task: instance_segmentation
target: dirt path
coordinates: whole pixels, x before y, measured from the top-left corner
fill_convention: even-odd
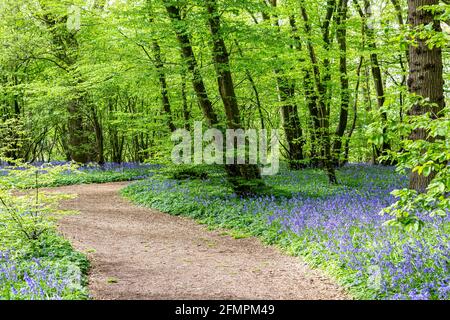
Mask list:
[[[219,231],[207,231],[206,228],[187,218],[173,216],[149,209],[138,207],[121,198],[118,192],[127,183],[111,183],[98,185],[82,185],[57,188],[58,192],[79,194],[76,199],[64,201],[61,205],[64,209],[79,210],[81,214],[66,217],[59,222],[60,231],[74,244],[77,249],[88,253],[92,266],[90,277],[90,291],[95,299],[346,299],[346,294],[336,285],[317,271],[313,271],[297,258],[282,255],[276,248],[263,246],[257,239],[252,238],[236,240]]]

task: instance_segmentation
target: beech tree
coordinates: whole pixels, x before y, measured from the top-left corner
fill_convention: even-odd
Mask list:
[[[408,82],[408,87],[410,92],[419,98],[419,101],[415,103],[409,111],[410,115],[421,115],[427,113],[431,113],[431,118],[434,119],[441,116],[445,106],[444,89],[442,51],[441,47],[435,44],[429,42],[432,34],[424,35],[418,34],[423,27],[430,26],[433,32],[442,32],[441,25],[435,12],[426,6],[438,5],[439,0],[408,0],[408,21],[414,35],[413,42],[409,47],[409,62],[410,68]],[[410,182],[410,188],[420,192],[424,192],[435,174],[435,172],[426,176],[415,171],[411,173]],[[413,141],[435,139],[429,136],[429,132],[424,127],[417,127],[412,132],[410,137]]]
[[[395,163],[415,171],[411,175],[411,188],[423,193],[439,176],[443,168],[433,161],[433,169],[425,169],[421,163],[405,156],[411,150],[404,141],[416,146],[423,142],[421,156],[427,157],[426,143],[434,146],[444,142],[445,132],[431,137],[435,129],[413,122],[431,112],[430,122],[445,120],[448,79],[448,29],[440,27],[448,20],[448,0],[329,0],[325,1],[227,0],[175,0],[119,1],[113,2],[73,0],[64,3],[56,0],[4,0],[0,8],[0,69],[1,148],[8,145],[8,157],[32,161],[67,158],[79,162],[168,161],[173,145],[169,135],[179,128],[191,129],[194,121],[205,121],[208,127],[223,130],[227,128],[281,129],[282,159],[291,169],[300,170],[311,167],[323,169],[330,183],[339,183],[335,171],[347,162],[370,162],[385,165]],[[260,180],[258,166],[250,165],[227,166],[228,174],[243,180]]]

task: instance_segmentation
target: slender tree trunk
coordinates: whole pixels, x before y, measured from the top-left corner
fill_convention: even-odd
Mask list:
[[[190,130],[190,123],[189,125],[190,117],[190,110],[188,106],[187,94],[186,81],[186,75],[184,70],[183,69],[181,76],[181,91],[182,101],[183,117],[185,125],[184,126],[186,130]]]
[[[298,113],[298,108],[294,101],[295,97],[295,81],[286,77],[284,70],[275,69],[276,79],[277,83],[278,99],[281,104],[281,117],[283,129],[286,135],[287,147],[289,167],[295,170],[301,169],[303,165],[302,162],[304,160],[303,153],[303,132],[301,128],[301,124]],[[273,24],[280,32],[280,23],[277,16],[273,16]],[[275,9],[277,6],[277,0],[269,0],[270,5]],[[296,27],[292,17],[290,19],[291,27],[295,30]],[[293,31],[293,37],[297,44],[300,45],[300,41],[299,41]],[[270,19],[270,16],[266,16],[265,19]]]
[[[322,149],[322,156],[323,166],[327,174],[330,184],[336,184],[337,180],[334,167],[332,161],[330,136],[329,127],[329,111],[326,104],[326,95],[327,89],[323,81],[322,81],[317,58],[314,47],[312,43],[311,34],[312,33],[308,15],[305,7],[301,5],[301,12],[304,24],[305,32],[307,36],[307,47],[312,66],[314,82],[316,86],[318,94],[317,109],[318,113],[317,115],[320,126],[317,134],[320,140]]]
[[[217,76],[217,80],[220,94],[224,107],[226,115],[228,128],[233,129],[241,129],[240,111],[238,105],[236,94],[235,94],[233,81],[229,63],[229,55],[223,38],[221,32],[220,16],[217,9],[217,4],[216,0],[205,0],[208,16],[208,21],[213,44],[213,58]],[[244,165],[227,165],[227,170],[230,177],[235,178],[243,178],[247,180],[256,179],[260,179],[261,177],[259,169],[257,165],[248,164]]]
[[[294,101],[295,97],[295,81],[286,76],[284,71],[276,68],[275,70],[277,85],[278,99],[281,104],[281,116],[283,128],[286,136],[289,166],[291,169],[298,170],[303,167],[303,133],[300,120],[298,113],[298,108]],[[273,24],[280,32],[280,23],[277,16],[273,16]],[[270,4],[273,8],[277,8],[277,0],[269,0]],[[297,45],[300,45],[300,42],[293,31],[293,37]],[[296,27],[293,18],[290,19],[291,28],[295,29]],[[266,19],[270,19],[269,15]]]
[[[97,161],[100,165],[105,163],[104,152],[104,144],[103,129],[99,121],[98,117],[94,108],[93,109],[93,117],[94,127],[96,138],[96,145]]]
[[[331,47],[332,39],[330,29],[332,19],[336,9],[336,0],[326,0],[326,14],[321,27],[322,29],[323,49],[328,53]],[[330,90],[331,82],[331,75],[330,60],[327,54],[323,60],[323,76],[322,80],[324,89],[324,97],[323,101],[325,105],[329,118],[330,115],[330,110],[329,103],[330,105],[332,91]]]
[[[381,148],[375,147],[376,158],[386,153],[386,151],[390,149],[390,143],[387,137],[387,112],[383,110],[385,102],[385,93],[383,83],[382,74],[379,62],[378,54],[376,52],[377,48],[375,31],[371,21],[367,22],[372,16],[372,8],[369,0],[364,0],[364,11],[357,0],[353,0],[362,19],[364,26],[363,31],[367,39],[368,48],[373,52],[370,55],[371,69],[377,100],[378,107],[381,115],[382,123],[383,142]]]
[[[363,63],[364,59],[361,55],[360,60],[357,69],[357,81],[355,87],[355,91],[353,106],[353,115],[351,127],[348,133],[348,135],[345,143],[344,152],[344,157],[343,164],[348,163],[349,161],[349,149],[351,138],[356,127],[358,105],[358,101],[359,91],[361,79],[361,70]]]
[[[295,91],[294,83],[290,83],[286,77],[277,77],[277,83],[279,95],[279,101],[284,104],[281,107],[281,111],[283,127],[288,145],[289,153],[288,155],[289,165],[291,169],[298,170],[303,167],[302,160],[303,162],[303,133],[301,127],[300,119],[298,115],[298,107],[292,100],[294,99]]]
[[[167,123],[169,128],[171,132],[175,132],[176,128],[173,122],[173,118],[170,101],[165,71],[164,70],[164,65],[161,53],[161,49],[156,39],[152,40],[152,49],[154,57],[154,63],[158,76],[160,87],[163,110],[167,118]]]
[[[306,102],[310,115],[310,124],[311,146],[311,151],[310,155],[311,161],[311,165],[314,169],[320,167],[321,163],[321,141],[319,131],[320,133],[320,124],[318,106],[318,101],[319,99],[316,91],[314,87],[314,82],[312,78],[311,72],[309,70],[305,70],[304,72],[305,98]]]
[[[335,165],[340,165],[340,158],[342,146],[342,140],[347,126],[348,118],[348,110],[350,97],[348,76],[347,71],[347,43],[346,39],[347,35],[346,27],[347,13],[347,8],[348,0],[340,0],[338,5],[337,26],[336,36],[339,47],[339,54],[340,52],[339,61],[341,91],[341,101],[339,121],[335,134],[335,139],[333,147],[333,156]]]
[[[314,168],[319,166],[320,154],[321,153],[319,144],[319,140],[317,134],[320,129],[320,124],[317,107],[318,99],[317,93],[316,93],[310,70],[306,67],[302,67],[303,77],[303,82],[305,101],[307,106],[310,113],[310,122],[309,127],[311,142],[311,151],[310,156],[311,160],[311,164]],[[290,15],[289,20],[292,32],[292,37],[295,41],[295,46],[298,52],[302,52],[302,44],[301,40],[298,35],[298,30],[295,18]],[[298,61],[304,65],[305,60],[304,57]],[[300,131],[302,129],[299,127]]]
[[[256,103],[256,105],[260,119],[262,129],[265,129],[265,123],[262,111],[262,106],[260,101],[260,97],[258,89],[252,75],[250,71],[249,71],[246,67],[245,72],[247,78],[250,83],[253,92],[254,92]],[[243,59],[244,55],[238,41],[236,39],[235,41],[236,46],[239,54]]]
[[[410,71],[408,81],[409,92],[427,100],[426,102],[418,102],[411,108],[409,114],[413,116],[420,115],[430,112],[434,118],[441,116],[441,112],[445,106],[443,87],[444,83],[443,76],[442,49],[438,47],[434,47],[430,48],[427,43],[427,39],[415,37],[415,45],[410,45],[409,49],[410,63]],[[413,30],[418,27],[432,24],[434,32],[442,32],[440,23],[431,11],[420,9],[424,6],[437,5],[440,0],[408,0],[408,22]],[[426,176],[413,172],[410,177],[410,188],[420,192],[424,192],[432,179],[434,178],[434,174]],[[410,135],[410,140],[432,140],[428,136],[427,130],[423,128],[416,128]]]
[[[154,57],[151,57],[145,46],[139,43],[137,43],[139,47],[141,47],[150,61],[152,62],[156,70],[157,75],[160,87],[161,99],[162,106],[164,113],[166,117],[167,125],[170,131],[173,132],[177,129],[176,128],[173,122],[173,117],[168,88],[163,56],[161,50],[161,48],[156,37],[154,37],[151,42],[151,50]],[[150,0],[146,2],[148,7],[147,9],[148,17],[149,24],[153,24],[154,20],[153,13],[154,9]]]
[[[401,0],[391,0],[391,2],[396,10],[397,20],[399,24],[400,28],[404,28],[405,25],[403,16],[403,12],[402,7],[400,3]],[[409,64],[409,50],[406,50],[404,53],[407,61],[408,61]],[[401,65],[402,71],[405,71],[404,67],[402,66]]]
[[[400,53],[399,57],[399,61],[400,67],[402,71],[402,76],[400,85],[402,88],[406,85],[407,77],[407,68],[405,67],[404,58],[405,57],[409,67],[410,58],[409,57],[409,48],[404,53]],[[403,12],[402,7],[399,0],[390,0],[396,10],[397,18],[398,23],[402,31],[405,29],[405,23],[403,17]],[[404,102],[404,94],[403,90],[399,90],[399,102],[400,106],[399,111],[400,122],[403,122]],[[399,137],[402,139],[404,137]]]
[[[207,121],[209,126],[213,126],[218,123],[218,119],[217,115],[213,109],[211,101],[208,96],[206,88],[190,41],[190,37],[181,16],[180,9],[172,4],[171,1],[164,0],[166,10],[173,23],[174,28],[178,41],[180,45],[182,54],[186,62],[188,69],[192,74],[193,78],[192,79],[193,87],[197,97],[200,106]]]

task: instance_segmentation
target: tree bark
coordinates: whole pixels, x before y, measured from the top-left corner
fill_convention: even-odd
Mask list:
[[[303,133],[300,120],[298,113],[298,108],[294,100],[295,98],[295,81],[286,76],[284,70],[275,68],[276,79],[277,83],[278,99],[281,104],[281,117],[283,129],[286,136],[289,168],[299,171],[303,166]],[[300,41],[295,34],[296,28],[294,20],[291,16],[290,19],[290,24],[294,34],[292,36],[298,46],[300,46]],[[280,32],[280,24],[277,16],[273,16],[273,24]],[[271,7],[276,8],[277,6],[277,0],[269,0]],[[266,19],[270,19],[269,15]]]
[[[341,99],[339,122],[335,134],[335,138],[333,148],[333,160],[335,165],[339,166],[341,162],[342,140],[347,126],[348,118],[348,111],[350,99],[349,84],[347,69],[347,36],[346,25],[348,4],[348,0],[340,0],[338,6],[338,12],[336,22],[337,26],[336,35],[337,41],[339,45],[339,69],[340,73]]]
[[[326,86],[322,80],[317,58],[314,47],[312,43],[311,34],[312,33],[308,15],[305,7],[301,5],[301,12],[304,24],[305,32],[307,36],[307,48],[312,66],[314,83],[317,89],[318,96],[317,105],[317,114],[319,126],[317,132],[317,136],[320,141],[322,156],[323,166],[327,174],[330,184],[337,184],[337,179],[334,167],[332,161],[330,136],[329,127],[329,111],[327,107],[326,100],[327,89]],[[329,17],[327,10],[327,17]]]
[[[218,118],[212,106],[211,100],[209,99],[205,85],[191,44],[190,37],[186,28],[179,8],[170,3],[170,1],[165,0],[164,4],[167,12],[172,21],[177,38],[180,45],[182,54],[186,62],[188,69],[193,75],[192,81],[193,87],[197,97],[200,106],[207,121],[209,126],[213,126],[218,124]]]
[[[304,160],[303,155],[303,135],[297,106],[293,101],[295,93],[295,87],[293,82],[285,78],[287,77],[277,77],[277,84],[279,95],[279,101],[284,104],[281,107],[282,122],[285,133],[289,151],[288,158],[290,169],[298,170],[303,167],[302,161]]]
[[[387,113],[383,109],[385,102],[385,92],[383,84],[382,74],[379,62],[378,54],[376,53],[377,47],[375,36],[375,31],[373,26],[371,23],[367,23],[367,20],[371,18],[372,14],[371,4],[369,0],[364,0],[364,11],[357,0],[352,0],[356,6],[357,10],[363,21],[363,32],[367,37],[367,46],[372,51],[370,55],[371,67],[371,71],[377,98],[378,107],[380,111],[382,122],[382,126],[383,142],[381,148],[375,147],[376,158],[386,153],[386,151],[390,149],[390,143],[387,137],[387,119],[388,121]]]
[[[94,106],[92,106],[92,115],[93,123],[96,139],[96,147],[97,161],[100,165],[105,163],[104,152],[104,142],[103,129],[101,124],[97,115],[97,112]]]
[[[353,106],[353,114],[352,123],[345,143],[343,164],[347,163],[349,162],[349,158],[350,144],[351,138],[356,127],[357,116],[359,91],[361,79],[361,70],[363,63],[364,59],[361,55],[360,60],[357,69],[356,74],[357,72],[357,81],[355,87],[355,91]]]
[[[408,81],[409,92],[428,101],[420,101],[413,106],[408,113],[412,116],[421,115],[430,112],[433,118],[440,117],[445,105],[443,87],[444,86],[443,73],[442,52],[441,48],[433,46],[431,49],[426,42],[430,39],[415,37],[415,45],[410,45],[409,49],[410,63],[410,71]],[[439,0],[408,0],[408,21],[412,30],[420,26],[428,25],[432,24],[434,32],[442,32],[439,19],[438,21],[431,11],[422,9],[420,7],[439,4]],[[433,173],[426,177],[416,172],[412,172],[410,178],[410,188],[420,192],[424,192],[431,181],[434,177]],[[426,140],[431,141],[425,128],[416,128],[410,135],[410,140]]]
[[[60,16],[54,15],[48,11],[43,13],[40,17],[47,27],[51,36],[53,47],[53,55],[61,62],[57,64],[66,72],[71,73],[71,83],[68,85],[73,86],[75,97],[70,100],[67,106],[68,118],[67,127],[69,152],[71,160],[78,162],[85,163],[91,160],[89,155],[91,148],[88,139],[89,132],[86,128],[82,110],[85,103],[85,92],[81,92],[75,87],[82,82],[76,70],[76,63],[78,59],[78,55],[79,45],[76,36],[76,32],[68,31],[66,25],[68,16],[64,15]],[[44,12],[46,9],[44,5]]]
[[[260,119],[261,127],[263,129],[265,129],[265,123],[262,111],[262,106],[261,104],[259,92],[255,82],[251,73],[246,67],[245,69],[245,73],[247,78],[250,83],[253,92],[254,92],[256,103],[256,105]],[[236,39],[235,41],[236,46],[239,54],[243,59],[244,55],[238,41]]]
[[[161,49],[156,39],[152,40],[152,49],[154,56],[154,63],[158,76],[160,87],[162,103],[164,112],[167,118],[167,123],[169,128],[171,132],[175,132],[176,128],[173,122],[173,118],[169,96],[167,83],[163,60],[162,61]]]
[[[314,87],[314,84],[312,79],[311,72],[307,67],[303,66],[302,70],[303,74],[303,82],[305,101],[307,106],[310,113],[309,129],[310,133],[311,144],[310,159],[310,164],[314,167],[318,167],[321,153],[319,144],[320,142],[317,134],[320,129],[320,123],[319,119],[317,106],[318,102],[318,97]],[[297,51],[302,52],[302,44],[301,40],[297,34],[298,31],[295,17],[291,16],[290,15],[289,20],[292,32],[292,36],[295,41],[295,44]],[[299,63],[304,63],[306,59],[299,59]],[[301,130],[301,127],[298,128]]]
[[[216,0],[206,0],[205,2],[208,15],[208,21],[212,38],[213,48],[213,57],[217,78],[220,95],[223,103],[226,115],[228,128],[233,129],[242,129],[241,125],[240,112],[234,88],[233,80],[230,68],[228,51],[221,33],[221,27],[220,16],[217,9],[217,4]],[[261,178],[261,174],[257,165],[248,164],[244,165],[235,165],[226,165],[229,176],[233,178],[242,178],[248,180]]]
[[[190,122],[189,124],[190,118],[190,110],[188,106],[187,92],[186,83],[186,75],[184,69],[181,74],[181,86],[182,106],[184,123],[184,127],[186,130],[190,130]]]

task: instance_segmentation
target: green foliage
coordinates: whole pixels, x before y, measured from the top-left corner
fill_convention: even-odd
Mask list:
[[[0,189],[6,190],[17,189],[25,189],[57,185],[59,180],[68,172],[74,172],[75,177],[78,172],[77,170],[78,166],[74,163],[69,163],[61,165],[44,164],[40,166],[36,166],[28,163],[23,163],[19,161],[13,161],[14,165],[6,165],[1,167],[2,178],[0,181]]]
[[[39,183],[37,172],[42,169],[9,166],[7,170],[16,171],[9,177],[12,179],[0,179],[0,267],[3,271],[0,277],[0,299],[88,299],[86,276],[89,264],[85,255],[75,251],[69,242],[61,237],[57,232],[55,221],[63,215],[68,213],[58,209],[58,202],[68,196],[43,192],[36,188]],[[16,187],[31,187],[31,176],[35,179],[34,189],[23,191],[18,196]],[[53,177],[60,173],[59,168],[46,167],[46,174]]]
[[[443,116],[437,117],[433,116],[429,113],[419,116],[409,116],[407,121],[397,126],[396,129],[402,136],[408,136],[412,131],[419,128],[425,131],[427,136],[427,140],[416,140],[404,139],[401,144],[402,148],[402,152],[398,153],[391,153],[390,156],[398,162],[398,170],[401,172],[414,172],[424,177],[430,177],[432,178],[425,192],[421,193],[410,189],[396,190],[392,193],[400,200],[382,211],[395,217],[396,221],[390,223],[404,225],[417,230],[422,224],[420,220],[422,215],[437,216],[445,216],[449,214],[450,210],[450,141],[449,139],[450,121],[448,117],[449,109],[443,111]]]
[[[147,180],[135,183],[122,190],[122,194],[136,203],[175,215],[188,216],[213,228],[224,228],[224,232],[236,237],[257,236],[266,243],[277,245],[291,254],[301,256],[313,267],[319,267],[338,280],[357,299],[389,299],[397,296],[409,299],[408,292],[403,297],[400,285],[415,288],[432,283],[436,288],[445,276],[446,250],[448,243],[444,243],[450,226],[447,220],[435,219],[433,224],[425,224],[419,231],[410,220],[412,233],[384,225],[385,218],[376,214],[385,201],[392,201],[386,191],[405,182],[405,177],[397,174],[393,169],[379,166],[357,166],[342,169],[338,172],[342,185],[330,186],[323,171],[307,169],[297,172],[283,170],[279,175],[265,178],[266,185],[290,195],[289,197],[277,197],[274,191],[252,197],[239,197],[227,183],[224,175],[213,175],[206,181],[191,179],[181,181],[169,179],[164,175],[156,175]],[[378,266],[382,270],[385,287],[375,287],[371,281],[372,269]],[[436,259],[445,264],[442,268],[432,259]],[[422,272],[434,269],[434,273]]]
[[[180,180],[193,179],[197,179],[204,180],[208,179],[208,166],[204,165],[181,165],[177,166],[170,166],[164,169],[164,173],[171,179]]]
[[[234,191],[239,195],[251,196],[258,192],[264,192],[264,190],[261,190],[266,188],[263,181],[261,180],[256,180],[254,179],[250,180],[237,177],[229,177],[228,181]]]
[[[168,162],[172,145],[169,138],[168,116],[161,106],[160,71],[155,67],[154,40],[159,45],[173,121],[177,128],[192,126],[193,121],[204,119],[191,84],[192,75],[181,57],[173,25],[166,12],[163,1],[124,2],[116,1],[105,6],[76,0],[65,2],[54,0],[6,0],[0,9],[0,31],[3,35],[0,53],[0,67],[2,72],[0,105],[6,121],[20,121],[22,134],[9,136],[20,150],[15,154],[26,161],[70,159],[68,124],[71,116],[68,106],[76,100],[86,140],[78,147],[89,154],[90,161],[98,160],[101,136],[106,161],[142,161],[149,159]],[[280,128],[282,121],[279,110],[285,102],[280,100],[276,83],[280,73],[295,85],[295,95],[286,101],[297,105],[303,133],[305,164],[309,162],[317,143],[312,137],[311,114],[304,86],[306,71],[311,72],[313,65],[306,49],[308,36],[317,54],[319,73],[330,78],[326,85],[329,91],[326,98],[330,113],[330,133],[338,123],[341,95],[339,61],[339,47],[334,38],[338,27],[335,15],[330,22],[330,45],[325,46],[321,26],[327,7],[312,1],[305,1],[304,5],[312,24],[311,35],[307,33],[296,1],[279,2],[276,8],[257,0],[233,1],[220,1],[222,31],[230,55],[231,65],[242,120],[246,127],[259,128],[264,124],[268,128]],[[377,1],[371,3],[374,16],[370,20],[376,39],[377,48],[370,47],[367,34],[361,32],[363,21],[351,5],[346,23],[348,74],[351,102],[356,98],[355,83],[360,82],[355,109],[349,109],[349,119],[356,115],[356,126],[350,141],[349,161],[364,162],[372,159],[373,147],[388,138],[395,148],[400,138],[389,133],[381,138],[378,133],[383,126],[379,113],[386,111],[389,121],[399,121],[404,103],[405,82],[402,78],[405,72],[405,27],[397,27],[397,12],[390,3],[385,6]],[[216,74],[211,61],[211,40],[203,1],[174,1],[181,7],[184,21],[180,22],[187,29],[207,92],[223,126],[225,117],[215,100],[218,95]],[[370,60],[372,54],[378,54],[386,86],[384,95],[387,109],[375,108],[377,97],[373,89]],[[275,27],[273,19],[261,19],[262,14],[285,21],[295,18],[295,30],[288,22]],[[360,56],[364,58],[360,77],[355,73]],[[80,28],[70,28],[69,24],[79,19]],[[55,26],[45,22],[45,17],[54,17]],[[58,45],[58,39],[65,41],[66,46]],[[442,14],[443,21],[448,14],[445,9]]]
[[[80,167],[72,162],[67,164],[57,165],[45,164],[41,166],[37,166],[29,164],[22,164],[19,166],[5,166],[0,169],[0,174],[2,174],[2,179],[0,182],[0,188],[7,189],[11,188],[22,189],[28,189],[38,187],[53,187],[78,184],[101,183],[127,181],[142,179],[151,175],[157,169],[143,166],[134,168],[119,168],[103,169],[99,167]]]
[[[134,180],[152,176],[154,169],[99,170],[72,163],[61,166],[32,166],[23,162],[77,159],[81,162],[155,162],[170,164],[170,120],[176,128],[191,129],[194,121],[205,120],[192,80],[200,75],[204,83],[207,97],[218,116],[218,128],[225,128],[227,116],[223,111],[216,73],[221,67],[212,63],[214,37],[208,29],[208,15],[204,1],[169,1],[180,8],[182,21],[172,21],[166,12],[167,1],[108,1],[103,5],[95,1],[73,0],[3,0],[0,6],[0,194],[3,204],[1,213],[8,227],[2,236],[20,249],[51,234],[57,199],[41,193],[32,201],[13,192],[36,187]],[[390,155],[380,159],[397,163],[400,172],[410,171],[432,179],[425,193],[419,193],[406,189],[394,191],[398,201],[384,211],[395,218],[385,224],[419,233],[426,229],[423,216],[446,216],[450,209],[449,110],[438,116],[408,116],[408,106],[418,100],[408,95],[408,46],[417,46],[415,39],[425,40],[429,48],[442,48],[444,64],[448,63],[448,29],[440,30],[431,24],[409,28],[405,14],[406,1],[348,1],[348,17],[340,17],[338,8],[329,8],[341,1],[279,1],[274,5],[258,0],[220,0],[218,4],[221,23],[219,33],[225,40],[239,111],[239,119],[243,127],[277,129],[286,122],[279,108],[297,107],[302,137],[294,140],[303,144],[301,166],[316,165],[315,160],[326,160],[324,134],[330,132],[330,145],[340,140],[337,132],[343,116],[342,102],[348,99],[347,120],[354,119],[351,131],[347,123],[342,140],[348,146],[345,162],[376,162],[381,149],[389,143]],[[268,196],[280,201],[299,193],[312,199],[326,198],[329,194],[360,185],[363,181],[340,175],[340,186],[328,186],[319,170],[302,171],[301,183],[293,182],[285,176],[270,177],[266,186],[260,180],[225,179],[223,168],[203,166],[168,167],[161,171],[162,177],[201,194],[200,190],[219,197],[235,192],[241,197]],[[267,233],[267,242],[284,241],[285,237],[261,224],[256,216],[239,215],[239,202],[235,208],[225,206],[223,214],[180,199],[180,195],[164,194],[160,196],[142,191],[139,196],[162,209],[179,214],[188,210],[210,224],[237,228],[241,234]],[[175,31],[182,27],[190,42],[199,68],[194,72],[180,53],[180,44]],[[448,2],[422,8],[433,13],[436,19],[448,25],[450,18]],[[408,137],[417,127],[427,131],[428,139],[414,141]],[[345,58],[338,37],[343,30],[346,43]],[[344,150],[337,150],[336,158],[343,159]],[[285,93],[280,88],[280,82],[289,84]],[[377,66],[381,71],[377,80],[374,74]],[[303,249],[308,254],[317,249],[312,247]],[[321,113],[319,120],[314,113],[320,107]],[[448,70],[444,68],[444,77],[449,81]],[[348,82],[348,89],[343,89],[342,82]],[[283,140],[285,156],[289,152]],[[317,132],[317,123],[324,127]]]

